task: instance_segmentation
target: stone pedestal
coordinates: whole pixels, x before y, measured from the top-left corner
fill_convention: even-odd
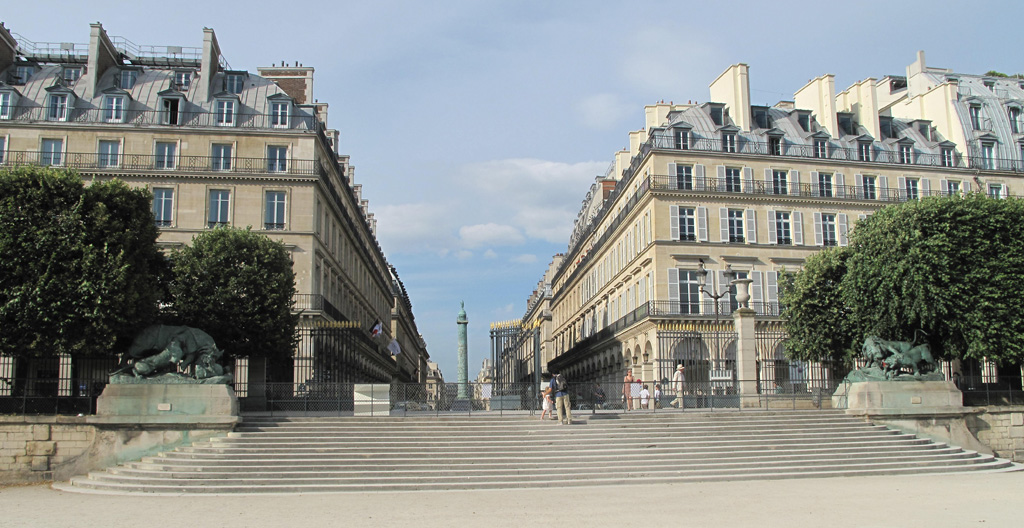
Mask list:
[[[755,323],[756,311],[742,306],[733,312],[734,325],[736,332],[736,376],[739,384],[740,408],[752,408],[760,406],[759,396],[757,388],[756,332]]]
[[[960,412],[964,410],[961,392],[949,381],[865,381],[839,385],[833,396],[833,407],[875,414],[925,413],[930,412],[947,413],[953,411]]]
[[[214,425],[233,425],[239,421],[237,399],[232,388],[225,384],[108,384],[97,400],[96,415],[89,419],[89,423],[106,424],[169,425],[174,424],[201,426],[205,424]]]

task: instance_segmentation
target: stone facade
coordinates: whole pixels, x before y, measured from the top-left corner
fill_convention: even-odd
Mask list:
[[[1001,457],[1024,463],[1024,406],[1009,406],[1005,407],[989,407],[979,414],[967,418],[968,429],[975,434],[981,443],[991,448],[995,455]]]

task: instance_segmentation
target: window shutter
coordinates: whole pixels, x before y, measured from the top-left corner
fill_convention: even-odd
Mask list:
[[[774,307],[778,302],[778,272],[774,271],[768,271],[766,274],[766,286],[767,302]]]
[[[679,272],[678,268],[668,268],[668,299],[670,303],[673,303],[673,308],[679,303],[680,297]]]
[[[761,313],[761,306],[763,302],[762,289],[762,272],[758,271],[753,271],[749,274],[752,281],[750,285],[751,291],[751,307]]]
[[[695,181],[695,190],[705,190],[706,187],[705,182],[705,169],[704,165],[700,164],[695,164],[693,174]]]
[[[820,193],[819,188],[819,175],[818,171],[810,171],[809,176],[810,180],[809,183],[812,195],[817,197]]]
[[[677,170],[677,163],[668,163],[668,170],[669,177],[668,188],[671,189],[679,189],[678,185]]]
[[[770,194],[774,193],[773,174],[773,170],[769,168],[764,170],[764,175],[765,187]]]
[[[753,193],[753,173],[752,168],[748,167],[744,167],[742,171],[743,177],[743,192],[748,193]]]
[[[725,280],[724,270],[719,270],[713,273],[713,274],[717,281],[717,286],[715,291],[722,293],[729,290],[730,286],[726,279]],[[731,313],[729,309],[731,297],[730,295],[726,295],[717,301],[719,304],[719,309],[720,313],[725,314]]]
[[[940,179],[940,191],[941,195],[945,196],[949,194],[949,184],[948,180],[944,179]]]
[[[708,242],[708,232],[707,207],[697,207],[697,220],[698,240],[702,242]]]
[[[848,219],[846,213],[839,213],[837,217],[838,241],[838,245],[843,246],[848,246]]]
[[[1002,184],[1002,191],[1000,195],[1002,199],[1004,199],[1008,198],[1009,194],[1009,188],[1007,184]]]
[[[716,190],[720,192],[724,192],[725,188],[725,174],[726,168],[722,165],[716,166],[717,176]]]
[[[798,195],[801,193],[800,186],[800,174],[798,170],[791,170],[789,173],[789,194]]]
[[[803,234],[802,212],[793,212],[791,215],[791,224],[794,245],[804,245]]]
[[[932,192],[932,181],[927,178],[921,178],[921,191],[920,195],[922,199],[926,196],[930,196]]]
[[[756,213],[754,209],[747,209],[745,212],[746,227],[747,243],[757,243],[756,217]]]
[[[821,216],[821,212],[813,212],[814,227],[814,231],[815,245],[819,246],[823,246],[823,230]]]
[[[858,197],[863,197],[863,186],[864,188],[863,179],[863,174],[854,174],[855,182],[856,191],[855,191],[858,195]]]
[[[720,208],[720,240],[723,242],[729,242],[728,210],[727,208]]]
[[[672,241],[680,240],[680,228],[679,205],[670,205],[670,236]]]
[[[878,186],[881,189],[887,189],[888,187],[888,180],[887,176],[880,176],[877,178]]]
[[[768,242],[771,244],[777,244],[778,241],[776,227],[776,214],[774,210],[768,210],[767,214],[768,234]]]
[[[908,199],[906,188],[906,178],[900,175],[897,179],[897,184],[898,188],[897,191],[897,195],[901,201]]]
[[[845,176],[843,173],[835,173],[835,196],[841,198],[846,198]]]

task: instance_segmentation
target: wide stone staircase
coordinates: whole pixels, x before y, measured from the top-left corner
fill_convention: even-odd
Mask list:
[[[738,412],[698,413],[674,412],[583,415],[571,426],[524,415],[499,417],[481,416],[405,418],[248,418],[228,435],[54,485],[66,491],[109,493],[288,493],[435,490],[667,483],[673,482],[1019,470],[1018,464],[870,424],[837,411]]]

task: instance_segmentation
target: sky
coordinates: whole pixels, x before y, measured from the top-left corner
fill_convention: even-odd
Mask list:
[[[837,92],[864,78],[901,75],[922,49],[928,64],[965,73],[1024,72],[1020,21],[1024,6],[1017,1],[907,1],[807,2],[734,0],[730,2],[563,0],[302,1],[75,1],[55,0],[48,2],[8,2],[0,13],[6,28],[35,42],[89,42],[89,23],[100,21],[108,33],[144,45],[202,47],[203,27],[213,28],[230,67],[249,71],[283,61],[315,67],[314,99],[329,103],[329,126],[340,131],[339,152],[349,155],[377,223],[380,244],[408,290],[418,326],[447,381],[457,381],[457,313],[463,300],[469,317],[469,377],[474,380],[485,358],[490,358],[489,324],[523,317],[527,301],[555,253],[565,252],[573,223],[592,182],[606,171],[616,151],[628,147],[628,131],[644,128],[644,105],[665,101],[708,101],[708,85],[732,63],[749,64],[752,104],[771,104],[791,98],[808,81],[827,72],[835,75]]]

